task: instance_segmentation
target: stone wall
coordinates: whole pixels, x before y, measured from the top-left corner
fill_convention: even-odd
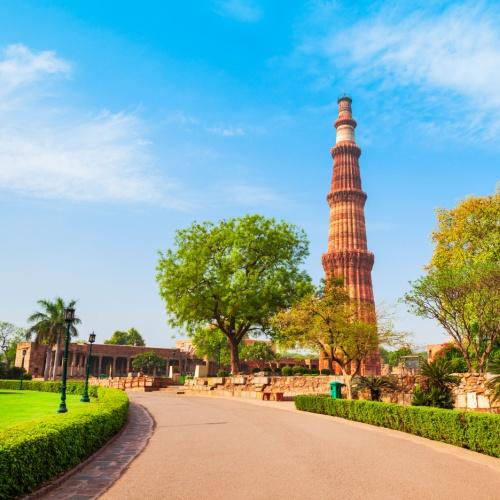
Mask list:
[[[134,390],[148,392],[155,391],[169,386],[174,384],[172,379],[161,377],[138,376],[134,377],[122,377],[100,378],[93,377],[89,378],[89,385],[97,385],[103,387],[114,388],[124,390]]]
[[[242,375],[231,377],[219,377],[197,378],[185,381],[185,387],[186,391],[191,393],[212,396],[223,396],[262,399],[264,394],[271,394],[282,393],[285,399],[290,399],[299,394],[329,394],[329,382],[335,380],[341,381],[341,377],[335,376],[264,376]]]
[[[187,393],[211,396],[221,396],[263,399],[264,394],[282,393],[285,399],[291,399],[298,394],[329,394],[329,383],[334,380],[342,382],[342,376],[263,376],[243,375],[232,377],[211,377],[186,380],[185,389]],[[488,378],[477,374],[460,374],[460,383],[453,391],[455,398],[455,408],[460,409],[500,413],[500,402],[491,403],[485,384]],[[399,390],[383,393],[382,401],[410,405],[414,388],[421,380],[420,375],[406,375],[398,377]],[[363,392],[357,396],[361,399],[369,399],[369,393]]]

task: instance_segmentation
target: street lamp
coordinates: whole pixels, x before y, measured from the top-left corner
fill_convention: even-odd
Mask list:
[[[90,371],[92,356],[92,344],[95,342],[96,336],[93,331],[89,336],[89,340],[88,353],[86,367],[85,383],[83,396],[80,401],[83,402],[91,402],[88,394],[88,382]]]
[[[22,352],[21,372],[20,377],[19,390],[23,390],[23,386],[24,370],[25,357],[27,352],[27,349],[23,349]]]
[[[63,361],[63,371],[62,375],[61,396],[60,407],[59,405],[58,413],[67,413],[66,400],[66,386],[67,374],[68,354],[70,337],[70,333],[71,325],[75,318],[75,309],[72,307],[68,307],[64,309],[64,320],[66,324],[65,346],[64,350]]]

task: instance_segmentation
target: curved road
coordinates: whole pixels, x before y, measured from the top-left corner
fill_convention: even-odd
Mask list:
[[[131,393],[131,399],[145,406],[156,420],[156,429],[147,447],[123,475],[101,498],[106,499],[194,499],[198,500],[277,499],[327,499],[340,498],[359,499],[500,499],[500,460],[458,448],[393,431],[325,416],[294,411],[291,403],[251,402],[229,399],[155,393]]]

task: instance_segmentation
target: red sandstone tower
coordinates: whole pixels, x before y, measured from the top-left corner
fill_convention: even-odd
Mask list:
[[[352,118],[351,98],[345,96],[338,99],[338,117],[334,124],[336,129],[336,144],[331,150],[333,161],[333,173],[330,191],[327,196],[330,212],[328,250],[322,257],[323,268],[327,277],[339,277],[343,279],[351,298],[374,306],[374,300],[371,273],[374,262],[374,254],[368,251],[365,222],[364,207],[367,196],[362,190],[359,162],[361,151],[355,141],[355,129],[358,123]],[[380,374],[380,357],[376,353],[365,362],[362,372],[366,374]]]

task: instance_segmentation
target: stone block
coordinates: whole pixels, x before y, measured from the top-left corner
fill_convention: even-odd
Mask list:
[[[196,378],[205,377],[208,375],[208,366],[206,365],[197,365],[196,364],[194,377]]]
[[[232,382],[235,385],[244,385],[246,382],[246,377],[242,376],[236,376],[231,378]]]
[[[490,407],[490,402],[488,397],[483,395],[479,395],[478,394],[477,399],[478,408],[483,409],[489,409]]]
[[[456,408],[467,408],[467,399],[465,394],[460,394],[458,395],[457,395],[455,404]]]
[[[476,409],[478,406],[477,398],[477,394],[474,392],[468,392],[467,395],[467,408],[474,409]]]
[[[270,378],[271,377],[262,376],[258,376],[260,377],[254,377],[253,381],[251,382],[255,385],[265,385],[269,384]]]

